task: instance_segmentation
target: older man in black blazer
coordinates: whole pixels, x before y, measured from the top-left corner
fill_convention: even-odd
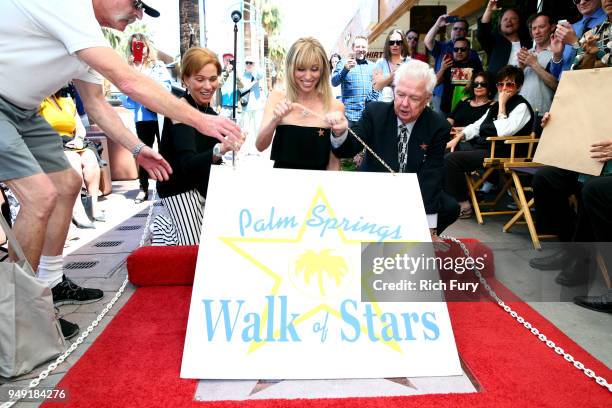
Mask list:
[[[446,120],[427,106],[436,82],[435,74],[427,64],[417,60],[410,60],[399,67],[394,75],[395,95],[393,103],[372,102],[367,105],[360,120],[350,129],[355,133],[395,172],[416,173],[418,178],[432,238],[437,239],[437,233],[441,232],[458,218],[459,212],[458,203],[443,191],[444,159],[445,146],[449,139],[450,126]],[[348,124],[340,115],[328,114],[328,120],[332,127],[332,145],[334,154],[339,157],[352,157],[364,148],[362,144],[347,130]],[[386,172],[390,171],[367,150],[360,170],[372,172]]]

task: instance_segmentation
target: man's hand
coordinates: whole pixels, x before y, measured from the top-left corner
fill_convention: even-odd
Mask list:
[[[497,2],[497,0],[490,0],[487,5],[486,10],[489,11],[494,11],[498,9]]]
[[[449,23],[446,22],[446,18],[449,16],[446,14],[442,14],[444,15],[439,16],[435,24],[439,29],[442,28],[446,27]]]
[[[592,158],[600,162],[605,163],[610,160],[612,160],[612,138],[607,140],[601,141],[591,145],[590,153],[591,151],[591,158]]]
[[[162,156],[147,146],[143,146],[136,158],[137,163],[146,170],[150,177],[158,181],[167,180],[172,172],[172,170],[170,166]]]
[[[551,33],[551,44],[550,46],[554,56],[553,57],[555,61],[557,61],[561,60],[563,54],[564,46],[563,41],[559,38],[553,33],[552,35]]]
[[[564,22],[557,25],[555,31],[555,35],[558,39],[562,41],[563,44],[572,45],[576,43],[579,39],[576,34],[572,26],[568,22]]]
[[[217,139],[221,142],[228,141],[231,143],[238,143],[242,138],[242,132],[241,128],[230,120],[221,116],[203,114],[201,119],[198,123],[196,127],[200,133]]]
[[[595,55],[599,52],[599,48],[597,44],[597,42],[599,39],[599,35],[592,35],[588,34],[590,35],[585,36],[584,40],[581,45],[583,50],[584,50],[585,54]]]
[[[348,58],[346,64],[345,62],[344,68],[349,71],[356,66],[356,60],[353,58]]]
[[[326,122],[330,125],[333,135],[337,137],[342,135],[343,133],[347,131],[348,127],[348,122],[344,114],[338,111],[333,111],[328,113],[325,117]]]
[[[453,58],[448,55],[445,55],[442,62],[441,67],[440,65],[440,70],[444,72],[445,71],[453,65]]]
[[[533,54],[529,52],[530,51],[523,47],[518,51],[517,56],[519,64],[519,68],[523,69],[528,66],[532,68],[534,63],[537,63],[537,60]]]
[[[551,117],[550,112],[546,112],[543,116],[541,122],[541,127],[544,128],[547,124],[549,121]]]

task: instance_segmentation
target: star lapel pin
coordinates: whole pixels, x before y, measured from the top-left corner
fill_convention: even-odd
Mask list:
[[[318,131],[318,135],[321,137],[324,136],[325,133],[323,129],[319,129]]]
[[[420,149],[425,152],[427,152],[428,146],[428,144],[424,143],[423,142],[420,146]]]

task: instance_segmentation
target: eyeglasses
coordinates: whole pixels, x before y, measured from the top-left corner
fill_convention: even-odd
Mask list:
[[[141,0],[134,0],[133,3],[133,7],[138,10],[142,10],[144,7],[144,6]]]
[[[388,43],[389,46],[397,46],[402,45],[403,41],[401,40],[389,40]]]
[[[467,47],[454,47],[453,50],[455,52],[465,52],[467,51]]]
[[[254,63],[250,61],[246,61],[245,64],[248,65],[253,65]]]
[[[476,81],[473,83],[473,87],[476,88],[486,88],[488,85],[488,83],[484,81]]]
[[[499,88],[504,88],[512,89],[516,88],[516,84],[515,82],[507,81],[505,82],[497,82],[496,85]]]
[[[418,37],[414,36],[409,36],[405,38],[407,38],[407,40],[418,40]]]

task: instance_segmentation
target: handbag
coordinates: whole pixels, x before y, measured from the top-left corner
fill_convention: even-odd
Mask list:
[[[241,94],[240,99],[240,103],[243,108],[245,108],[248,104],[249,103],[250,89]]]
[[[66,345],[59,323],[55,315],[51,289],[37,280],[14,234],[2,216],[0,216],[0,226],[4,231],[11,246],[18,258],[17,262],[0,262],[0,376],[10,378],[30,372],[37,366],[56,357],[65,351]]]

